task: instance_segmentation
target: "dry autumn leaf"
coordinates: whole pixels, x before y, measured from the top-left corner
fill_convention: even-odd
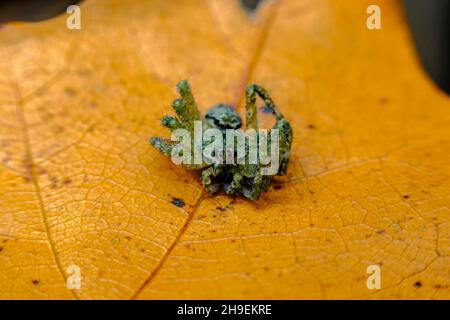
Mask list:
[[[65,15],[35,24],[11,24],[0,28],[0,109],[2,113],[0,132],[0,298],[28,299],[169,298],[450,298],[450,99],[438,91],[420,68],[398,1],[377,0],[382,10],[382,30],[369,31],[365,26],[369,1],[293,0],[268,1],[251,17],[233,0],[142,1],[87,0],[81,4],[82,30],[67,30]],[[196,175],[173,164],[147,144],[150,136],[168,136],[168,131],[160,128],[159,119],[170,111],[176,81],[188,78],[203,112],[219,101],[241,106],[245,84],[253,82],[266,86],[294,128],[295,139],[289,172],[255,203],[239,198],[205,195]],[[368,265],[381,265],[382,290],[369,290],[366,285]],[[65,286],[73,265],[81,267],[81,289],[71,290]]]

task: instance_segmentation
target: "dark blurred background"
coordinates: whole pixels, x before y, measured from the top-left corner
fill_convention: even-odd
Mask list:
[[[449,50],[450,38],[450,0],[397,0],[403,2],[405,10],[421,61],[425,69],[431,77],[441,89],[450,94],[450,54]],[[11,21],[38,21],[50,18],[64,12],[68,5],[78,3],[81,1],[67,0],[0,0],[0,24]],[[251,13],[257,10],[258,4],[265,0],[240,0],[248,12]]]
[[[449,50],[450,42],[450,0],[403,0],[406,15],[408,19],[420,58],[426,70],[438,85],[446,92],[450,94],[450,54]]]

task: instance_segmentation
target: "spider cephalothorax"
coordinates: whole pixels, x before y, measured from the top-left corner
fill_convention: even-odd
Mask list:
[[[189,161],[182,164],[190,169],[201,170],[201,180],[207,192],[214,193],[221,189],[228,194],[239,192],[248,198],[254,200],[258,199],[262,192],[266,192],[274,175],[284,175],[287,169],[292,141],[292,130],[290,124],[280,113],[265,89],[254,84],[248,86],[246,92],[246,129],[258,130],[256,99],[257,94],[262,98],[266,106],[275,116],[276,122],[271,131],[277,131],[277,140],[271,140],[274,136],[267,140],[269,146],[273,146],[272,153],[276,145],[277,162],[277,170],[271,174],[267,174],[266,165],[260,160],[259,153],[256,162],[249,161],[252,144],[247,136],[243,134],[245,147],[241,150],[233,143],[231,147],[224,143],[227,139],[225,135],[230,131],[237,131],[241,132],[242,122],[241,118],[231,106],[220,104],[208,110],[203,120],[201,116],[187,81],[181,81],[176,85],[182,99],[177,99],[171,104],[178,117],[166,116],[162,119],[162,125],[170,129],[175,133],[177,129],[182,129],[191,134],[195,134],[195,122],[198,121],[202,130],[219,129],[219,138],[223,136],[222,142],[219,143],[222,148],[224,154],[229,154],[237,161],[232,163],[223,161],[215,162],[207,158],[195,163]],[[150,139],[150,143],[164,154],[172,157],[176,146],[180,142],[155,137]],[[200,154],[216,139],[209,140],[201,136]],[[257,146],[260,147],[259,141],[262,139],[257,135]],[[192,143],[192,147],[187,150],[196,148]]]

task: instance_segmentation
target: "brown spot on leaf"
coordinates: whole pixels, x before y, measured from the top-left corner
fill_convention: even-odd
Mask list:
[[[70,87],[66,87],[64,90],[64,93],[65,91],[66,95],[71,96],[75,96],[77,93],[75,89]]]
[[[381,97],[380,99],[379,97],[378,103],[383,105],[388,103],[389,102],[389,98],[385,97]]]
[[[51,183],[50,187],[53,189],[56,189],[58,185],[58,179],[56,177],[52,176],[49,177]]]
[[[423,285],[421,281],[418,281],[414,283],[414,287],[419,288],[423,286]]]
[[[32,280],[33,285],[38,286],[40,285],[40,281],[35,279],[36,280]]]
[[[2,160],[3,163],[6,164],[7,164],[12,160],[10,155],[7,154],[7,156],[6,154]]]
[[[98,105],[97,102],[93,101],[91,101],[88,105],[90,108],[95,109],[99,106]]]
[[[182,199],[173,197],[171,203],[178,207],[183,208],[185,206],[185,202]]]
[[[88,69],[82,68],[77,71],[77,74],[83,77],[88,77],[92,75],[92,72]]]

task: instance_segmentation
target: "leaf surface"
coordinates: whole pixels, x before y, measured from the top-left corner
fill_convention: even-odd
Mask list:
[[[380,1],[383,30],[370,31],[366,27],[368,1],[290,0],[266,2],[254,16],[248,16],[236,1],[221,0],[175,1],[125,1],[87,0],[81,5],[82,30],[67,30],[65,16],[34,24],[11,24],[0,28],[0,189],[0,298],[126,299],[131,298],[450,298],[450,100],[434,86],[421,70],[398,2]],[[203,112],[218,102],[234,103],[242,112],[244,87],[252,81],[266,87],[294,128],[293,156],[287,176],[282,178],[256,203],[240,198],[205,195],[196,175],[176,166],[148,145],[149,136],[169,136],[158,120],[170,111],[176,81],[187,78],[192,84],[193,92]],[[369,290],[366,285],[368,265],[381,265],[382,290]],[[69,290],[65,285],[72,265],[80,266],[82,279],[80,290]]]

